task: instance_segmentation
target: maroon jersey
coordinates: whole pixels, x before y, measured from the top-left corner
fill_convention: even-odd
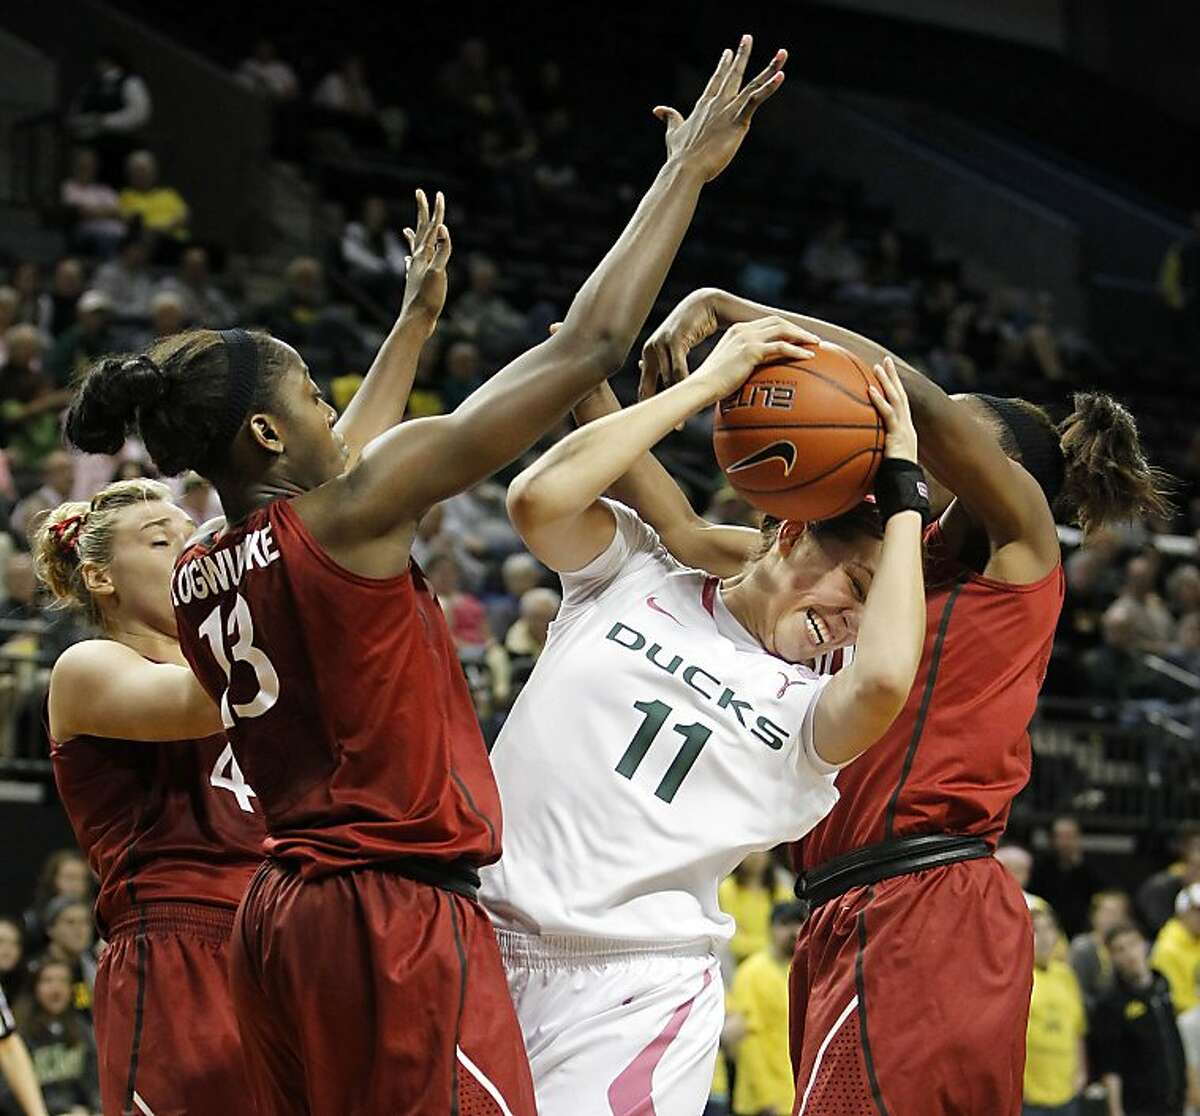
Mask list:
[[[83,736],[51,744],[52,765],[59,793],[79,844],[101,884],[95,911],[102,934],[137,905],[156,902],[189,903],[236,909],[252,875],[262,861],[265,831],[261,809],[240,775],[228,740],[220,734],[203,739],[152,743]]]
[[[982,576],[939,556],[941,533],[935,525],[927,534],[927,624],[922,660],[907,704],[884,736],[837,776],[840,799],[831,812],[792,851],[798,872],[850,851],[896,837],[935,833],[980,836],[995,844],[1005,829],[1012,800],[1028,781],[1032,761],[1028,729],[1048,664],[1066,586],[1061,563],[1035,584],[1015,585]]]
[[[320,547],[286,499],[254,511],[245,521],[186,549],[177,565],[171,586],[183,651],[207,690],[220,703],[238,758],[265,811],[268,854],[293,863],[307,877],[411,857],[485,864],[499,858],[501,805],[463,672],[437,599],[415,564],[396,578],[370,580],[339,567]]]

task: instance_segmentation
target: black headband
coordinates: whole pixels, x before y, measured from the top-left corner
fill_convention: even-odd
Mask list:
[[[1016,401],[989,395],[980,394],[975,396],[987,406],[1009,431],[1020,455],[1020,463],[1039,483],[1049,504],[1053,507],[1064,482],[1065,462],[1058,433]]]
[[[222,453],[228,448],[244,422],[256,395],[259,379],[259,357],[255,340],[245,329],[220,330],[219,335],[224,346],[229,366],[226,409],[219,428],[213,439],[213,450],[217,453]]]

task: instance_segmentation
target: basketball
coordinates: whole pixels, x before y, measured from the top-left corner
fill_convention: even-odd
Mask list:
[[[824,520],[845,513],[868,496],[883,451],[885,428],[867,393],[873,376],[859,359],[840,346],[824,341],[811,360],[764,365],[756,369],[738,392],[719,402],[715,413],[714,454],[734,489],[755,507],[775,517],[801,521]]]

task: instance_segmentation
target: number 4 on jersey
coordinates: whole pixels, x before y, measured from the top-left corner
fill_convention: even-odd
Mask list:
[[[240,809],[245,812],[254,812],[250,799],[257,797],[252,787],[247,783],[234,755],[231,743],[227,745],[219,756],[210,775],[210,784],[214,787],[230,791],[235,795]]]

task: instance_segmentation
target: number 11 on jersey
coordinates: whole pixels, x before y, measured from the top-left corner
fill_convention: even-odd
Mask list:
[[[668,803],[673,800],[683,780],[691,769],[711,735],[713,730],[698,722],[686,725],[675,724],[672,729],[684,737],[684,744],[668,768],[655,791],[656,796]],[[631,780],[657,735],[673,712],[673,708],[662,701],[656,700],[648,702],[634,702],[634,708],[643,714],[644,719],[616,767],[617,773]]]

